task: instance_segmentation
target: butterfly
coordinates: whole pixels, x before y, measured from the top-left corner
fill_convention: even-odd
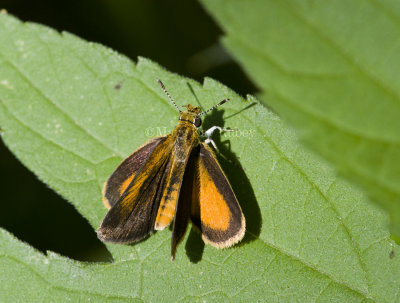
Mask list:
[[[105,242],[122,243],[135,243],[142,240],[157,230],[162,230],[172,223],[171,260],[174,260],[177,246],[183,238],[189,221],[200,231],[204,242],[218,248],[224,248],[232,246],[243,238],[245,231],[245,219],[240,206],[228,180],[220,166],[212,149],[205,143],[201,141],[197,130],[202,124],[201,116],[230,100],[225,99],[205,112],[201,112],[200,107],[187,104],[184,111],[180,109],[170,95],[162,82],[158,80],[162,88],[179,112],[179,120],[178,124],[171,134],[151,139],[135,151],[122,162],[105,183],[103,191],[103,199],[105,206],[109,209],[97,232],[99,239]],[[210,137],[205,141],[214,143]]]

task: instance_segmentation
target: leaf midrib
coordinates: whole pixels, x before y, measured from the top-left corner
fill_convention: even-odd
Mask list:
[[[286,161],[305,178],[310,185],[317,190],[317,191],[321,196],[328,204],[331,209],[337,214],[336,218],[339,222],[344,228],[349,239],[352,244],[354,250],[358,257],[362,270],[367,277],[365,267],[360,254],[346,225],[344,222],[338,219],[338,215],[340,217],[335,207],[330,203],[328,198],[323,194],[317,185],[312,182],[304,172],[285,156],[285,155],[275,144],[275,143],[268,138],[266,132],[262,130],[258,127],[256,127],[259,133],[263,135],[263,136],[282,158]],[[324,272],[319,270],[304,260],[297,258],[289,253],[277,247],[270,243],[268,244],[264,240],[260,239],[264,244],[279,251],[284,254],[293,258],[299,261],[306,266],[328,277],[337,283],[345,286],[352,290],[365,295],[368,299],[367,293],[354,289],[349,285],[347,285],[344,281],[340,281],[334,278],[328,274]],[[245,115],[241,116],[250,123],[253,122]],[[46,138],[43,139],[55,144]],[[248,232],[251,236],[255,237],[255,235]],[[366,279],[367,285],[368,290],[368,279]],[[14,116],[15,120],[17,118]],[[40,134],[37,135],[41,136]]]

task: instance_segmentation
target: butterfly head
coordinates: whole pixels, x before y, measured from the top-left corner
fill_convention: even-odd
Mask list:
[[[179,109],[179,108],[165,87],[161,80],[157,79],[157,80],[164,91],[170,100],[173,105],[177,108],[180,114],[179,121],[183,121],[191,123],[197,128],[201,126],[202,122],[201,118],[199,117],[205,114],[219,106],[229,101],[229,99],[225,99],[220,102],[206,111],[201,112],[201,111],[200,107],[196,106],[192,106],[190,103],[185,106],[186,110],[187,111],[183,111]]]
[[[197,128],[201,126],[202,121],[199,115],[201,111],[200,107],[196,106],[192,106],[191,104],[186,104],[188,105],[184,106],[186,109],[186,111],[181,111],[180,114],[179,120],[182,121],[186,121],[191,123]]]

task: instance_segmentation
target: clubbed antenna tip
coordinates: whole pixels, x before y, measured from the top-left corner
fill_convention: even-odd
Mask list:
[[[227,98],[223,100],[211,108],[206,111],[199,114],[199,116],[201,116],[211,111],[212,110],[213,110],[223,104],[229,101],[230,99]]]

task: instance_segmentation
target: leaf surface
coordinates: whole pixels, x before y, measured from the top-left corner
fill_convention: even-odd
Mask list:
[[[317,153],[332,163],[338,171],[363,189],[371,199],[387,210],[391,217],[393,233],[400,238],[400,79],[398,75],[400,68],[400,6],[396,0],[374,1],[355,0],[350,2],[345,0],[325,1],[304,1],[288,0],[282,1],[258,0],[250,1],[202,0],[205,5],[226,31],[224,43],[260,89],[260,98],[294,126],[303,141]]]
[[[44,26],[21,22],[10,16],[0,14],[0,124],[3,140],[16,156],[45,183],[69,200],[94,228],[98,227],[106,212],[101,201],[101,186],[121,160],[151,137],[169,131],[177,124],[177,112],[154,79],[161,78],[179,105],[188,103],[200,104],[205,110],[228,96],[232,101],[205,117],[204,126],[216,125],[239,129],[215,138],[223,156],[219,158],[243,209],[247,222],[245,241],[233,248],[222,250],[203,245],[198,233],[191,231],[179,247],[175,262],[170,261],[170,231],[164,230],[135,245],[107,245],[113,257],[112,263],[81,263],[49,252],[44,256],[3,229],[0,233],[1,297],[6,301],[72,301],[87,300],[124,302],[134,299],[147,302],[194,301],[275,301],[390,302],[399,301],[400,249],[388,237],[385,216],[366,202],[361,193],[336,177],[328,166],[299,146],[292,131],[286,128],[275,114],[267,110],[249,95],[246,101],[224,86],[208,78],[203,85],[166,71],[147,59],[140,59],[136,65],[126,58],[100,45],[86,42],[68,33],[60,34]]]

